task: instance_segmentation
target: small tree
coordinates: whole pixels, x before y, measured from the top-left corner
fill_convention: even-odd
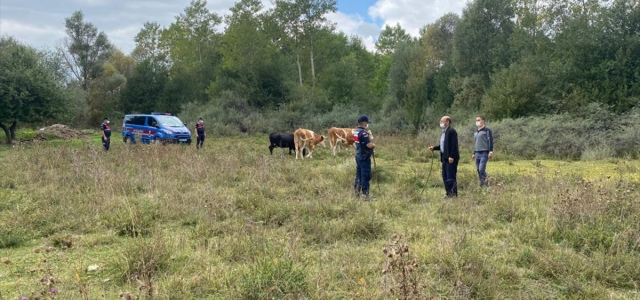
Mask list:
[[[39,121],[52,118],[61,106],[62,102],[63,88],[60,81],[56,80],[56,76],[47,65],[43,58],[35,49],[21,44],[12,38],[0,38],[0,91],[0,126],[5,132],[7,144],[11,144],[15,137],[15,130],[19,121]]]

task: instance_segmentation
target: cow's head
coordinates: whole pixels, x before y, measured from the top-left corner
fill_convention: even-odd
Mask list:
[[[326,140],[325,136],[321,135],[315,137],[316,141],[316,145],[320,145],[321,146],[326,147],[325,140]]]

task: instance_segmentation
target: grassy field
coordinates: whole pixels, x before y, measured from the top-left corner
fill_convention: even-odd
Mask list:
[[[431,159],[424,143],[405,137],[376,136],[377,156],[371,193],[378,201],[365,203],[351,195],[355,166],[353,157],[344,151],[334,158],[327,147],[315,150],[313,160],[297,160],[277,149],[269,156],[267,136],[226,138],[208,137],[204,150],[196,151],[194,146],[125,145],[115,136],[110,153],[103,153],[97,140],[28,144],[0,150],[0,299],[120,299],[638,299],[640,279],[640,162],[621,160],[579,162],[540,160],[512,160],[498,155],[488,166],[492,188],[484,191],[477,186],[476,175],[467,150],[459,168],[459,199],[445,200],[437,161],[430,176]]]

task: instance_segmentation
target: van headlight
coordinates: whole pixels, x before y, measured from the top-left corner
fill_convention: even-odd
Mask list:
[[[173,134],[173,132],[169,130],[163,129],[162,131],[164,134],[171,135]]]

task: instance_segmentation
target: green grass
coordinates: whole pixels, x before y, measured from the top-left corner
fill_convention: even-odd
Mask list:
[[[376,136],[377,158],[371,194],[378,200],[369,204],[351,196],[355,166],[353,157],[345,151],[332,158],[329,148],[317,148],[313,159],[297,160],[278,149],[269,156],[267,136],[222,138],[209,137],[204,150],[196,151],[194,146],[124,145],[115,135],[110,152],[102,152],[99,140],[22,144],[0,151],[0,259],[0,291],[5,298],[52,296],[50,288],[58,288],[57,299],[119,299],[126,294],[148,299],[403,299],[401,280],[417,279],[414,293],[421,298],[473,299],[635,299],[640,278],[640,203],[638,161],[613,160],[580,162],[519,160],[497,156],[488,166],[492,187],[488,190],[478,189],[475,172],[469,155],[464,155],[459,170],[460,198],[444,201],[439,162],[435,163],[429,182],[425,182],[431,161],[424,144],[406,137]],[[396,233],[408,247],[409,259],[389,258],[383,251]],[[396,268],[382,274],[389,264],[411,266],[411,277],[402,277]]]

